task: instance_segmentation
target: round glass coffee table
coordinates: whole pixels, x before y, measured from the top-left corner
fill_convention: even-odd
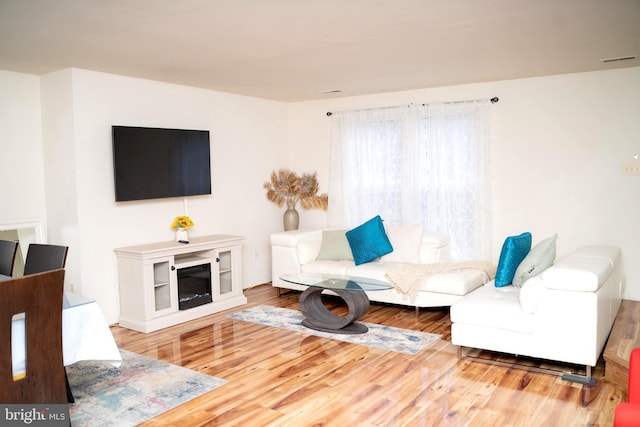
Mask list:
[[[327,332],[343,334],[360,334],[368,331],[367,326],[357,321],[368,311],[370,303],[366,291],[376,291],[392,289],[392,285],[386,282],[373,279],[349,276],[340,276],[324,274],[299,273],[282,275],[280,280],[309,287],[301,293],[299,301],[300,309],[304,316],[303,325],[312,329]],[[321,299],[321,293],[328,289],[345,301],[349,313],[345,316],[338,316],[326,308]]]

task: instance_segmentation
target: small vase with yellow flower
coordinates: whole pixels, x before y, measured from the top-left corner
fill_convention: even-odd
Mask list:
[[[188,230],[195,225],[189,216],[177,216],[170,227],[176,231],[175,240],[181,243],[189,243],[189,239]]]

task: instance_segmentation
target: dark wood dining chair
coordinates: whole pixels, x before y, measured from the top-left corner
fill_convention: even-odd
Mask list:
[[[18,242],[16,241],[0,240],[0,274],[7,276],[12,276],[13,268],[17,251],[18,246]]]
[[[7,404],[59,404],[68,403],[68,398],[62,348],[62,318],[64,278],[64,270],[58,270],[11,279],[0,282],[0,402]],[[26,373],[14,378],[12,364],[12,342],[11,338],[13,315],[25,313]]]
[[[67,246],[31,243],[28,248],[24,268],[24,275],[34,274],[53,270],[63,268],[65,267],[68,248]]]

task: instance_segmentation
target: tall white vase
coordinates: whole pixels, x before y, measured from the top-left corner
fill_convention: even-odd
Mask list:
[[[295,208],[295,205],[288,205],[287,209],[284,213],[283,219],[284,231],[297,230],[299,226],[299,214]]]

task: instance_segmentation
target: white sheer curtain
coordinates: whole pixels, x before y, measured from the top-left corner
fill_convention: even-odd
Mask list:
[[[331,227],[352,227],[378,214],[387,222],[393,224],[423,224],[426,231],[444,233],[451,237],[451,253],[454,260],[487,259],[491,256],[489,203],[490,197],[489,132],[490,124],[488,100],[395,107],[336,113],[332,114],[332,132],[329,219]]]

